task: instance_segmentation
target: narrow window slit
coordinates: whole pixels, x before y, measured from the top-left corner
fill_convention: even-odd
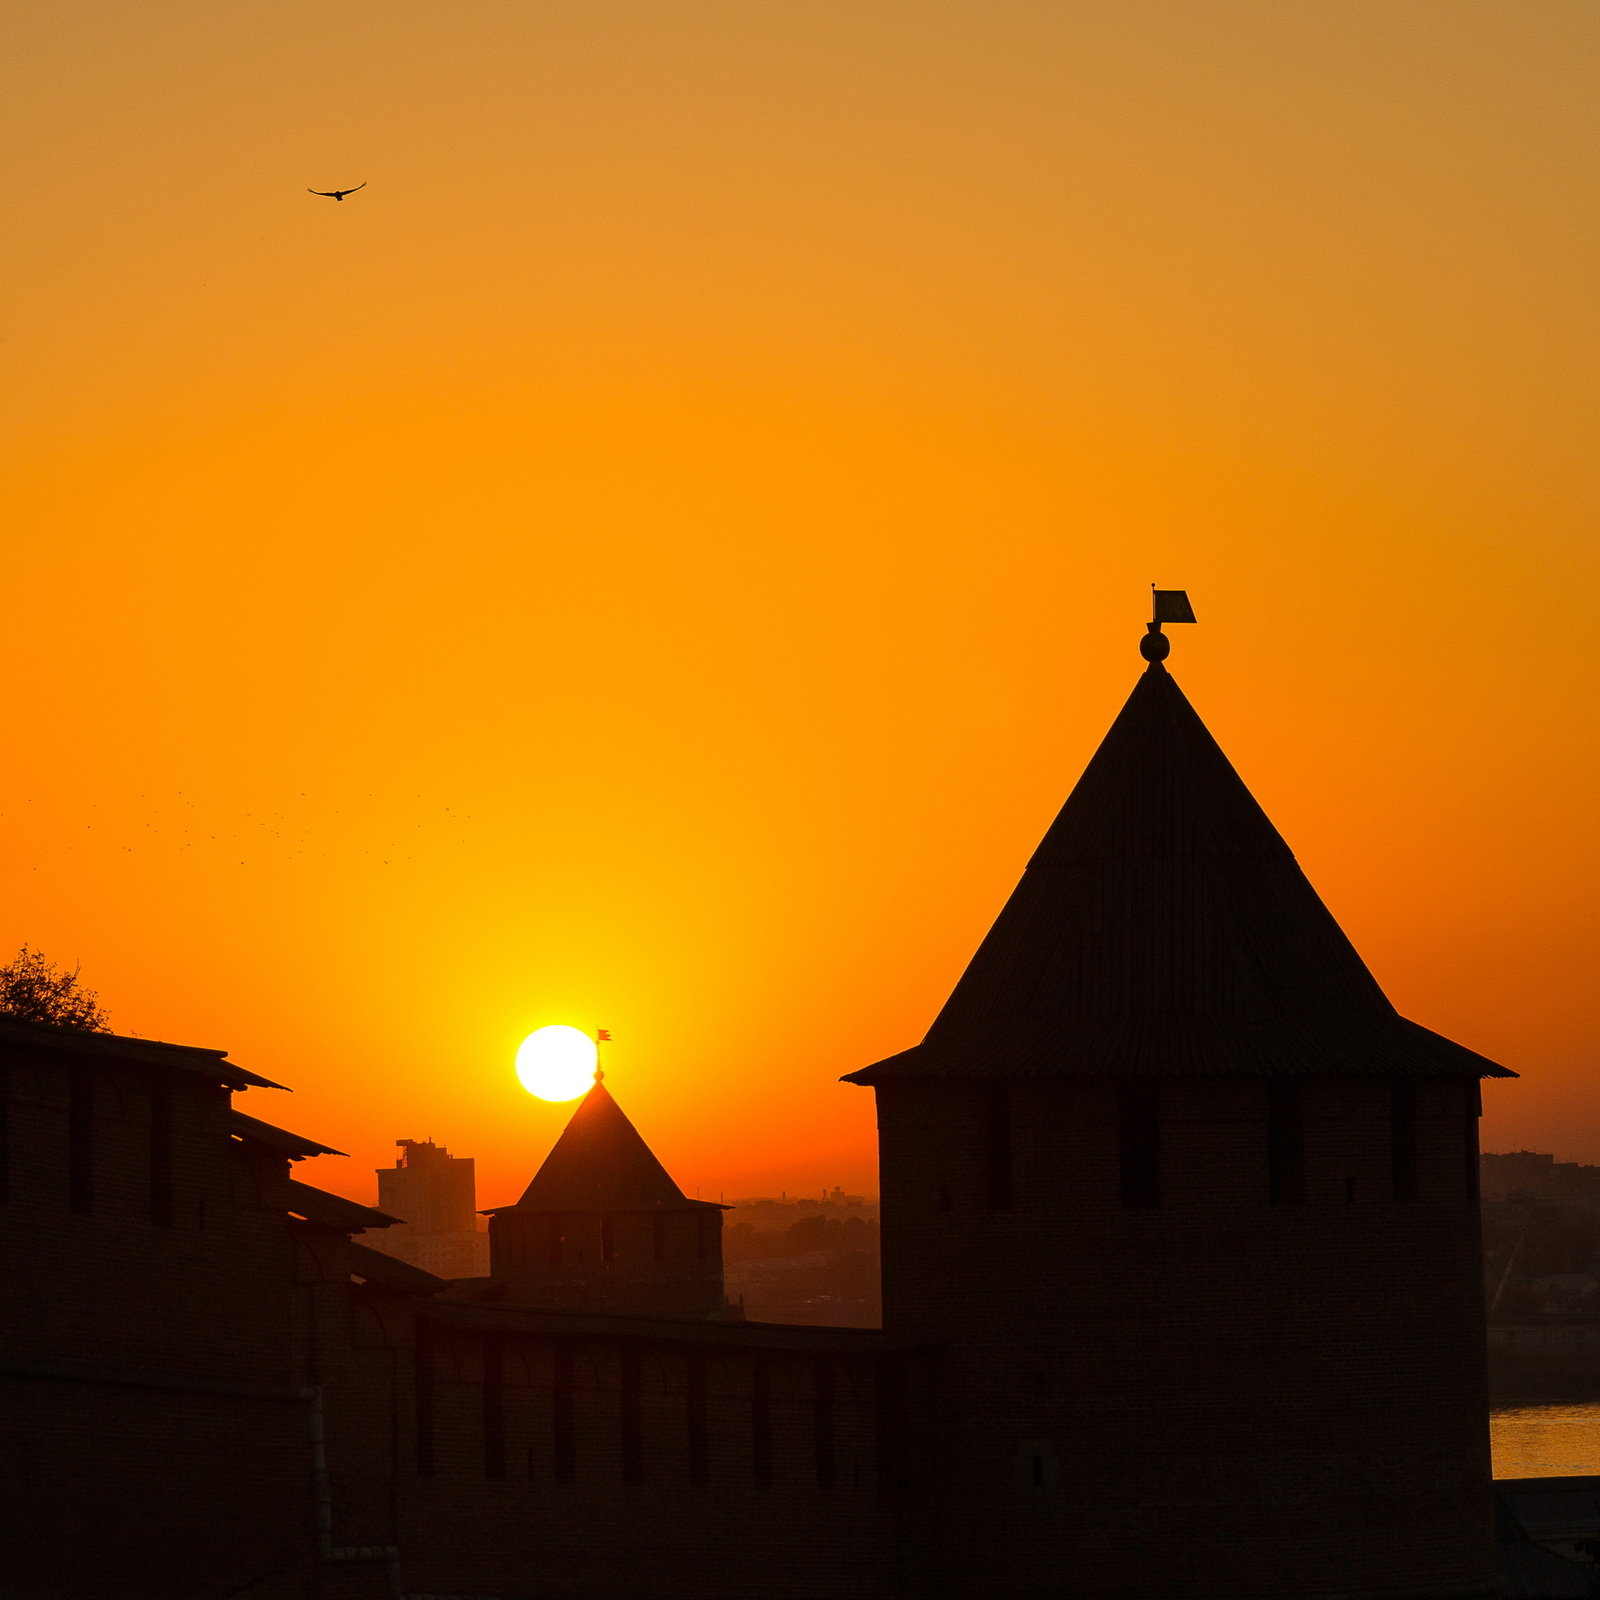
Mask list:
[[[1394,1078],[1392,1082],[1391,1123],[1391,1169],[1394,1201],[1409,1202],[1418,1199],[1418,1122],[1416,1082],[1408,1078]]]
[[[689,1475],[691,1483],[706,1484],[710,1480],[707,1410],[707,1361],[704,1352],[691,1351],[687,1360],[687,1404]]]
[[[506,1477],[504,1388],[504,1344],[501,1338],[487,1337],[483,1344],[482,1427],[485,1478],[498,1479]]]
[[[834,1375],[832,1365],[827,1359],[818,1359],[814,1369],[814,1443],[816,1482],[818,1489],[832,1489],[836,1480],[834,1414]]]
[[[1268,1083],[1268,1133],[1269,1197],[1273,1204],[1289,1204],[1303,1202],[1306,1196],[1306,1174],[1303,1083],[1295,1078],[1274,1078]]]
[[[1000,1210],[1011,1209],[1013,1201],[1012,1115],[1010,1085],[1003,1083],[982,1085],[982,1125],[984,1137],[984,1170],[986,1203],[990,1209]]]
[[[431,1478],[435,1471],[434,1359],[431,1339],[425,1331],[425,1326],[419,1318],[414,1354],[415,1451],[417,1477]]]
[[[1153,1077],[1132,1077],[1119,1081],[1120,1200],[1125,1207],[1154,1207],[1160,1204],[1160,1167],[1159,1080]]]
[[[642,1415],[642,1360],[637,1348],[625,1345],[620,1352],[620,1408],[622,1475],[624,1484],[640,1484],[644,1483]]]
[[[773,1477],[769,1361],[765,1356],[757,1355],[752,1359],[751,1378],[751,1440],[753,1481],[757,1488],[771,1488]]]
[[[170,1085],[153,1081],[150,1092],[149,1161],[149,1206],[151,1223],[156,1226],[171,1226],[173,1219],[173,1094]]]
[[[68,1175],[69,1179],[69,1207],[73,1213],[86,1214],[93,1210],[93,1136],[94,1082],[92,1069],[80,1066],[72,1069],[70,1078]]]
[[[576,1477],[575,1359],[571,1344],[563,1339],[554,1346],[552,1398],[552,1420],[554,1475],[557,1482],[574,1482]]]

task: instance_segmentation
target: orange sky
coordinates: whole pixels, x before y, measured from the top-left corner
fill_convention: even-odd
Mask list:
[[[1524,1073],[1487,1091],[1486,1143],[1599,1161],[1595,771],[1597,159],[1600,14],[1591,4],[1269,0],[752,0],[17,2],[0,30],[5,160],[0,355],[7,759],[0,780],[0,941],[80,962],[123,1031],[219,1047],[296,1090],[246,1107],[351,1152],[302,1176],[365,1198],[396,1137],[433,1137],[479,1159],[483,1205],[518,1193],[567,1113],[525,1096],[510,1070],[516,1042],[550,1020],[614,1030],[608,1084],[691,1194],[875,1186],[871,1097],[835,1077],[918,1040],[1131,685],[1150,580],[1190,589],[1202,625],[1177,632],[1173,669],[1401,1010]],[[342,205],[304,192],[369,181]]]

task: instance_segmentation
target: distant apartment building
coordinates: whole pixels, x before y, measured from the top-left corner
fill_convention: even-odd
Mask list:
[[[1479,1157],[1481,1194],[1485,1201],[1498,1202],[1516,1194],[1547,1202],[1600,1206],[1600,1166],[1582,1165],[1576,1162],[1557,1162],[1552,1154],[1526,1151],[1484,1153]]]
[[[378,1169],[379,1209],[403,1221],[374,1242],[375,1248],[444,1279],[483,1277],[489,1272],[489,1241],[476,1210],[475,1159],[455,1157],[433,1141],[396,1140],[400,1153],[393,1168]]]

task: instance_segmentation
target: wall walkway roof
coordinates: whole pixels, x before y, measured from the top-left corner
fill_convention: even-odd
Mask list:
[[[343,1156],[347,1154],[319,1142],[249,1116],[235,1109],[230,1109],[227,1120],[228,1130],[233,1137],[261,1146],[279,1156],[294,1160],[326,1154]]]
[[[233,1089],[260,1087],[279,1089],[284,1087],[226,1060],[227,1051],[179,1045],[112,1034],[23,1022],[0,1015],[0,1049],[31,1050],[101,1061],[108,1066],[152,1066],[199,1075]]]
[[[347,1233],[396,1225],[405,1220],[292,1179],[286,1182],[287,1204],[290,1213],[320,1226]]]

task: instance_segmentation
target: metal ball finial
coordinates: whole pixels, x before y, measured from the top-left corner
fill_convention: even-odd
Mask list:
[[[1141,656],[1148,662],[1154,664],[1162,661],[1168,656],[1171,647],[1170,641],[1160,630],[1161,625],[1157,622],[1147,623],[1147,633],[1140,641],[1139,647]]]

